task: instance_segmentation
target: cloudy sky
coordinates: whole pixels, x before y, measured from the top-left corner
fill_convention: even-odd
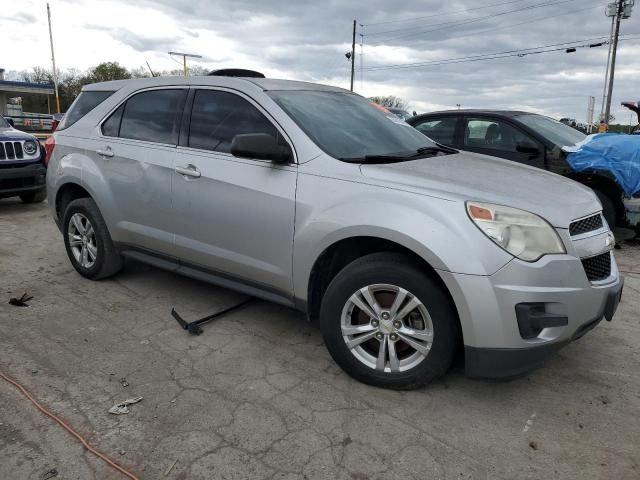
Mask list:
[[[168,50],[192,52],[204,56],[200,64],[206,68],[239,67],[261,70],[266,76],[321,82],[349,88],[350,66],[344,54],[350,50],[353,18],[358,24],[355,91],[367,96],[394,94],[409,101],[411,109],[419,112],[450,108],[514,108],[585,120],[588,95],[596,96],[596,116],[599,112],[608,46],[577,49],[576,53],[555,52],[518,56],[525,49],[532,53],[548,45],[568,46],[595,43],[608,37],[611,21],[603,14],[607,0],[367,0],[127,0],[50,0],[58,68],[83,70],[104,61],[116,61],[129,68],[144,66],[146,60],[157,71],[179,67],[167,54]],[[0,10],[0,31],[2,35],[0,66],[12,72],[50,64],[45,0],[19,0]],[[612,110],[618,122],[629,123],[629,112],[617,106],[624,100],[640,100],[640,3],[630,19],[622,21],[621,33],[630,38],[620,43]],[[496,52],[514,52],[512,57],[480,61],[472,57]]]

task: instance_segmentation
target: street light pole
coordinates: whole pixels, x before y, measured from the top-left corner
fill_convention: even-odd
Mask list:
[[[353,91],[354,85],[355,63],[355,51],[356,29],[356,21],[354,18],[353,25],[352,40],[351,59],[350,57],[351,63],[351,72],[350,91]]]
[[[58,85],[58,79],[55,61],[54,48],[53,43],[51,21],[51,16],[49,3],[47,3],[47,8],[48,24],[50,41],[51,55],[52,64],[53,72],[53,77],[55,93],[56,103],[56,112],[60,114],[60,103]]]

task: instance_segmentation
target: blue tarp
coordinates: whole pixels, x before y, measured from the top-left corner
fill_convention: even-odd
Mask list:
[[[567,155],[567,161],[574,171],[578,172],[594,170],[608,171],[613,175],[628,197],[640,192],[640,136],[636,135],[610,134],[596,134],[589,137],[574,148],[564,150],[573,151]]]

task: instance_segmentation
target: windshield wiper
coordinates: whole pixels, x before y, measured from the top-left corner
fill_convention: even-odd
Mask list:
[[[423,155],[421,154],[431,153],[435,154],[440,153],[450,154],[457,153],[457,150],[443,145],[437,144],[434,146],[430,146],[418,148],[416,152],[417,155]]]
[[[344,157],[338,158],[342,161],[349,163],[389,163],[400,162],[411,159],[415,156],[412,155],[408,156],[394,155],[367,155],[360,157]]]
[[[398,154],[382,155],[367,155],[360,157],[344,157],[338,158],[342,161],[350,163],[369,163],[373,164],[388,163],[394,163],[425,158],[428,156],[435,156],[441,153],[448,154],[457,153],[457,150],[437,144],[436,146],[428,146],[419,148],[413,153],[402,155]]]

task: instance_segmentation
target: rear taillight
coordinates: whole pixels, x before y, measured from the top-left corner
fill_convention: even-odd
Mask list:
[[[45,154],[44,161],[45,167],[46,165],[47,167],[52,155],[55,145],[55,138],[52,134],[51,136],[47,138],[44,144]]]
[[[52,132],[55,132],[60,122],[56,119],[53,119],[52,122]]]

